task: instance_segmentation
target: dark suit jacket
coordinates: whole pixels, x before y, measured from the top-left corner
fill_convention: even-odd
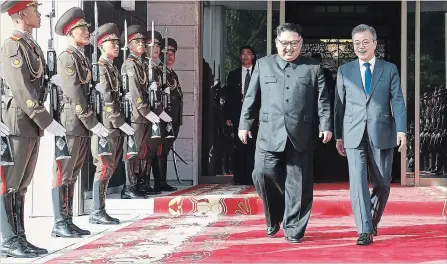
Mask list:
[[[332,131],[331,109],[323,70],[318,61],[310,58],[300,56],[286,68],[287,63],[277,55],[270,55],[257,61],[243,105],[239,126],[239,130],[251,130],[258,112],[256,105],[260,102],[259,118],[260,122],[257,140],[257,146],[267,151],[276,152],[284,151],[288,137],[297,151],[308,151],[314,149],[318,131],[318,123],[320,131]]]
[[[242,81],[242,67],[239,67],[229,73],[227,79],[227,84],[224,109],[224,116],[225,120],[231,120],[234,126],[238,127],[237,126],[239,123],[241,112],[243,95],[242,90],[243,86]],[[253,66],[251,74],[253,72],[254,66]]]

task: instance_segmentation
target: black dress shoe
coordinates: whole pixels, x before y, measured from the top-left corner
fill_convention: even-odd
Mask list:
[[[363,245],[363,246],[372,244],[373,242],[373,238],[372,234],[366,233],[361,233],[357,241],[357,245]]]
[[[276,224],[272,227],[267,227],[267,236],[272,237],[280,230],[280,225],[278,224]]]
[[[287,236],[285,237],[288,242],[293,243],[299,243],[301,242],[301,238],[295,237],[289,237]]]

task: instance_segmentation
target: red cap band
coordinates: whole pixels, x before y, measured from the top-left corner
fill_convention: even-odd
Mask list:
[[[76,18],[73,20],[64,27],[63,30],[64,34],[67,35],[67,33],[71,30],[72,26],[76,24],[81,18]]]
[[[10,16],[26,8],[28,4],[33,3],[33,1],[21,1],[11,7],[8,11],[8,13]]]

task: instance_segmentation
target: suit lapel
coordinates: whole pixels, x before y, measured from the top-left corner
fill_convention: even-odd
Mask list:
[[[372,76],[371,85],[371,89],[370,94],[368,98],[368,101],[372,96],[374,91],[383,72],[383,61],[379,59],[376,59],[376,61],[373,72]]]
[[[360,89],[361,89],[362,94],[365,96],[365,100],[366,98],[365,90],[364,88],[361,76],[361,73],[358,59],[354,61],[353,62],[351,74],[353,83]]]

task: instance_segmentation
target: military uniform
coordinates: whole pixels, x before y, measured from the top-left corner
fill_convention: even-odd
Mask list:
[[[167,68],[166,77],[166,88],[169,88],[170,92],[170,98],[171,104],[168,113],[172,119],[172,128],[174,131],[174,138],[162,138],[158,153],[157,154],[156,161],[153,166],[154,170],[153,172],[155,181],[154,188],[155,190],[166,191],[175,191],[177,188],[170,186],[167,182],[167,157],[178,135],[180,127],[182,124],[183,102],[183,95],[177,74],[176,74],[172,68]],[[173,38],[168,38],[168,45],[167,50],[175,53],[177,50],[177,43]],[[159,69],[162,69],[163,65],[159,65]]]
[[[71,154],[71,158],[63,160],[56,160],[53,167],[53,187],[52,192],[53,208],[55,219],[55,224],[52,232],[52,236],[57,237],[77,237],[90,234],[89,230],[83,230],[73,224],[72,220],[73,212],[73,207],[74,187],[79,173],[88,154],[89,148],[89,142],[91,134],[90,130],[98,125],[98,121],[89,103],[89,86],[92,74],[90,61],[84,54],[82,48],[70,45],[58,56],[57,67],[57,71],[61,78],[62,82],[63,104],[61,111],[61,122],[67,131],[67,141],[68,149]],[[77,27],[88,27],[89,25],[84,19],[84,13],[81,8],[75,7],[70,9],[62,15],[56,24],[55,28],[56,34],[63,36],[69,35],[71,31]]]
[[[129,91],[131,95],[132,107],[132,112],[131,121],[132,127],[135,131],[135,139],[138,151],[138,155],[129,159],[125,159],[126,183],[121,193],[121,199],[131,199],[139,197],[147,198],[147,193],[141,191],[142,187],[147,187],[140,184],[142,174],[138,173],[141,160],[147,160],[150,155],[150,151],[148,147],[148,141],[151,136],[151,123],[146,117],[151,111],[149,102],[148,85],[148,69],[142,58],[131,53],[123,64],[121,72],[127,74],[128,80]],[[127,30],[127,38],[129,44],[132,40],[145,39],[144,30],[141,26],[135,25],[130,25]],[[125,42],[124,31],[121,36],[121,43]],[[127,142],[124,146],[125,152],[127,151]]]
[[[101,89],[97,89],[102,95],[103,124],[110,132],[107,141],[110,147],[111,155],[105,155],[99,156],[98,149],[100,139],[98,135],[92,135],[91,147],[94,164],[96,168],[93,185],[93,194],[94,210],[90,216],[90,223],[95,224],[119,224],[119,220],[108,215],[105,209],[105,203],[106,193],[109,181],[121,159],[123,154],[123,146],[124,136],[119,128],[124,125],[125,119],[121,113],[120,100],[120,75],[117,67],[113,65],[113,61],[109,60],[103,56],[98,60],[99,69],[100,83]],[[119,40],[119,30],[115,23],[107,23],[98,28],[98,46],[107,41]]]
[[[37,42],[33,40],[31,34],[15,28],[11,37],[6,40],[2,47],[0,64],[2,68],[4,82],[5,102],[6,107],[2,112],[2,120],[10,130],[10,140],[14,161],[14,166],[0,166],[0,226],[2,238],[1,255],[23,258],[33,258],[39,255],[48,253],[46,249],[39,248],[29,243],[26,239],[24,227],[24,199],[28,186],[32,179],[37,161],[40,143],[40,139],[43,135],[44,130],[52,124],[53,118],[46,110],[42,101],[45,61],[43,53]],[[2,13],[7,12],[11,16],[30,6],[38,6],[36,1],[3,1],[0,7]]]

